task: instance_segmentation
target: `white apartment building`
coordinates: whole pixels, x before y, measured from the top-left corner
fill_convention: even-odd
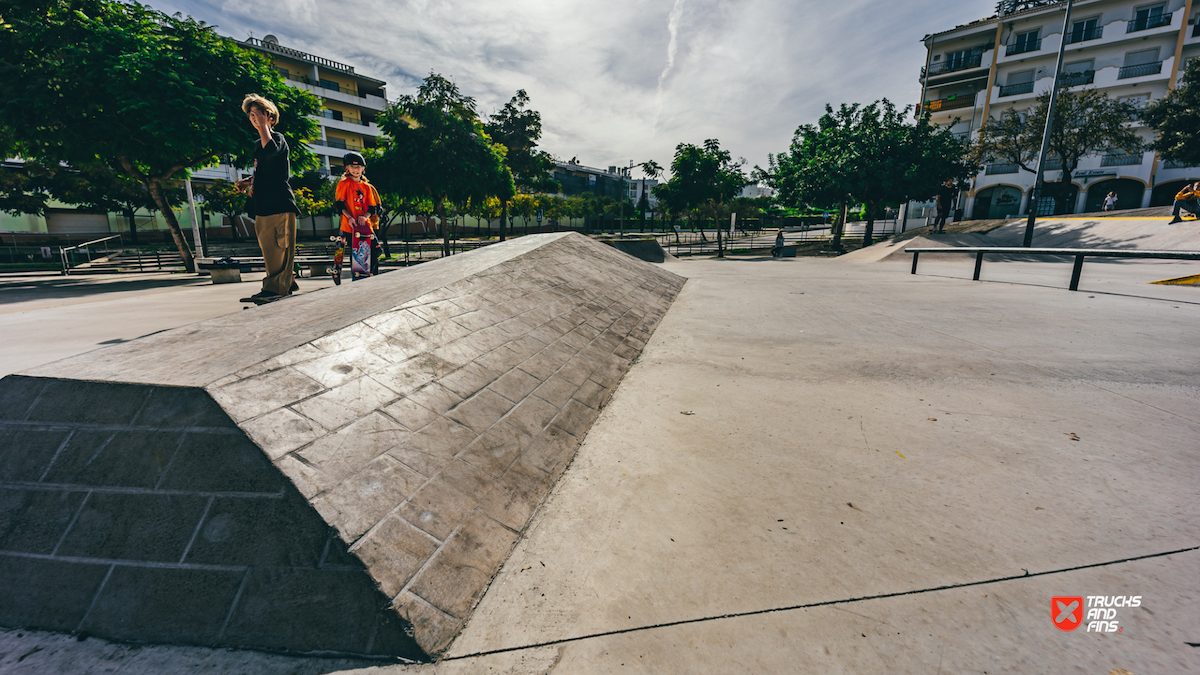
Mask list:
[[[1189,0],[1076,0],[1065,37],[1063,27],[1067,3],[1060,0],[1005,0],[999,3],[994,16],[924,37],[928,57],[921,73],[923,109],[930,112],[932,121],[972,139],[986,119],[997,119],[1007,109],[1023,110],[1035,105],[1037,96],[1051,89],[1059,47],[1066,39],[1061,86],[1069,90],[1093,88],[1140,106],[1162,97],[1177,84],[1187,61],[1200,55],[1200,4]],[[1084,158],[1072,178],[1074,194],[1066,200],[1070,212],[1098,211],[1107,192],[1117,192],[1119,209],[1169,204],[1183,182],[1200,179],[1200,168],[1179,166],[1161,160],[1154,151],[1131,155],[1106,153]],[[1035,175],[1014,165],[996,163],[979,172],[961,204],[966,218],[1000,218],[1026,213]],[[1052,160],[1045,172],[1047,183],[1062,176]],[[1135,120],[1134,126],[1148,143],[1154,132]],[[1043,200],[1038,212],[1047,212],[1055,206],[1049,198]]]
[[[374,147],[382,133],[375,120],[387,105],[385,82],[356,73],[355,67],[280,45],[276,36],[268,35],[261,39],[250,38],[238,44],[272,56],[275,67],[291,86],[310,92],[322,100],[323,108],[317,117],[320,127],[320,137],[306,143],[320,160],[322,170],[331,175],[340,175],[343,156],[349,151],[361,152],[366,148]],[[194,178],[235,180],[245,173],[225,164],[195,172]]]

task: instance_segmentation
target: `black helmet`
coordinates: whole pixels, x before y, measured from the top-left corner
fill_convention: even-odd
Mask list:
[[[366,165],[365,161],[362,155],[356,152],[348,152],[343,158],[343,165],[346,166],[359,165],[365,167]]]

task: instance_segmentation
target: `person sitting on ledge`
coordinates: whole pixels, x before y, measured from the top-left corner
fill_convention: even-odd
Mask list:
[[[1181,209],[1189,212],[1194,216],[1200,216],[1200,181],[1193,184],[1185,184],[1180,192],[1176,194],[1174,203],[1173,220],[1168,224],[1175,224],[1183,221],[1180,215]]]

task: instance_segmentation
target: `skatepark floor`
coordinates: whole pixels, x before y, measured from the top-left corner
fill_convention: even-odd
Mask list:
[[[690,279],[447,655],[439,664],[407,666],[189,647],[124,645],[43,632],[0,630],[0,672],[31,673],[611,673],[788,672],[1107,673],[1119,667],[1136,674],[1200,672],[1200,385],[1200,352],[1193,337],[1200,326],[1200,288],[1148,285],[1149,281],[1197,273],[1197,264],[1146,261],[1086,264],[1080,293],[1065,290],[1070,264],[1017,261],[984,264],[983,282],[972,282],[970,262],[930,260],[913,276],[904,261],[866,265],[814,258],[671,262],[662,267]],[[88,295],[89,301],[64,306],[30,297],[18,312],[0,304],[4,374],[92,348],[105,340],[124,339],[232,311],[242,288],[185,285],[182,289]],[[1141,607],[1116,610],[1121,632],[1060,631],[1051,620],[1051,596],[1136,596]]]

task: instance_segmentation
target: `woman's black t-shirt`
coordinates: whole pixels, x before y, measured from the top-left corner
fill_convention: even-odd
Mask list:
[[[289,146],[281,133],[272,131],[268,144],[263,146],[261,142],[256,142],[254,151],[255,167],[252,196],[253,212],[255,216],[267,216],[285,213],[298,213],[293,193],[289,183],[290,175]]]

